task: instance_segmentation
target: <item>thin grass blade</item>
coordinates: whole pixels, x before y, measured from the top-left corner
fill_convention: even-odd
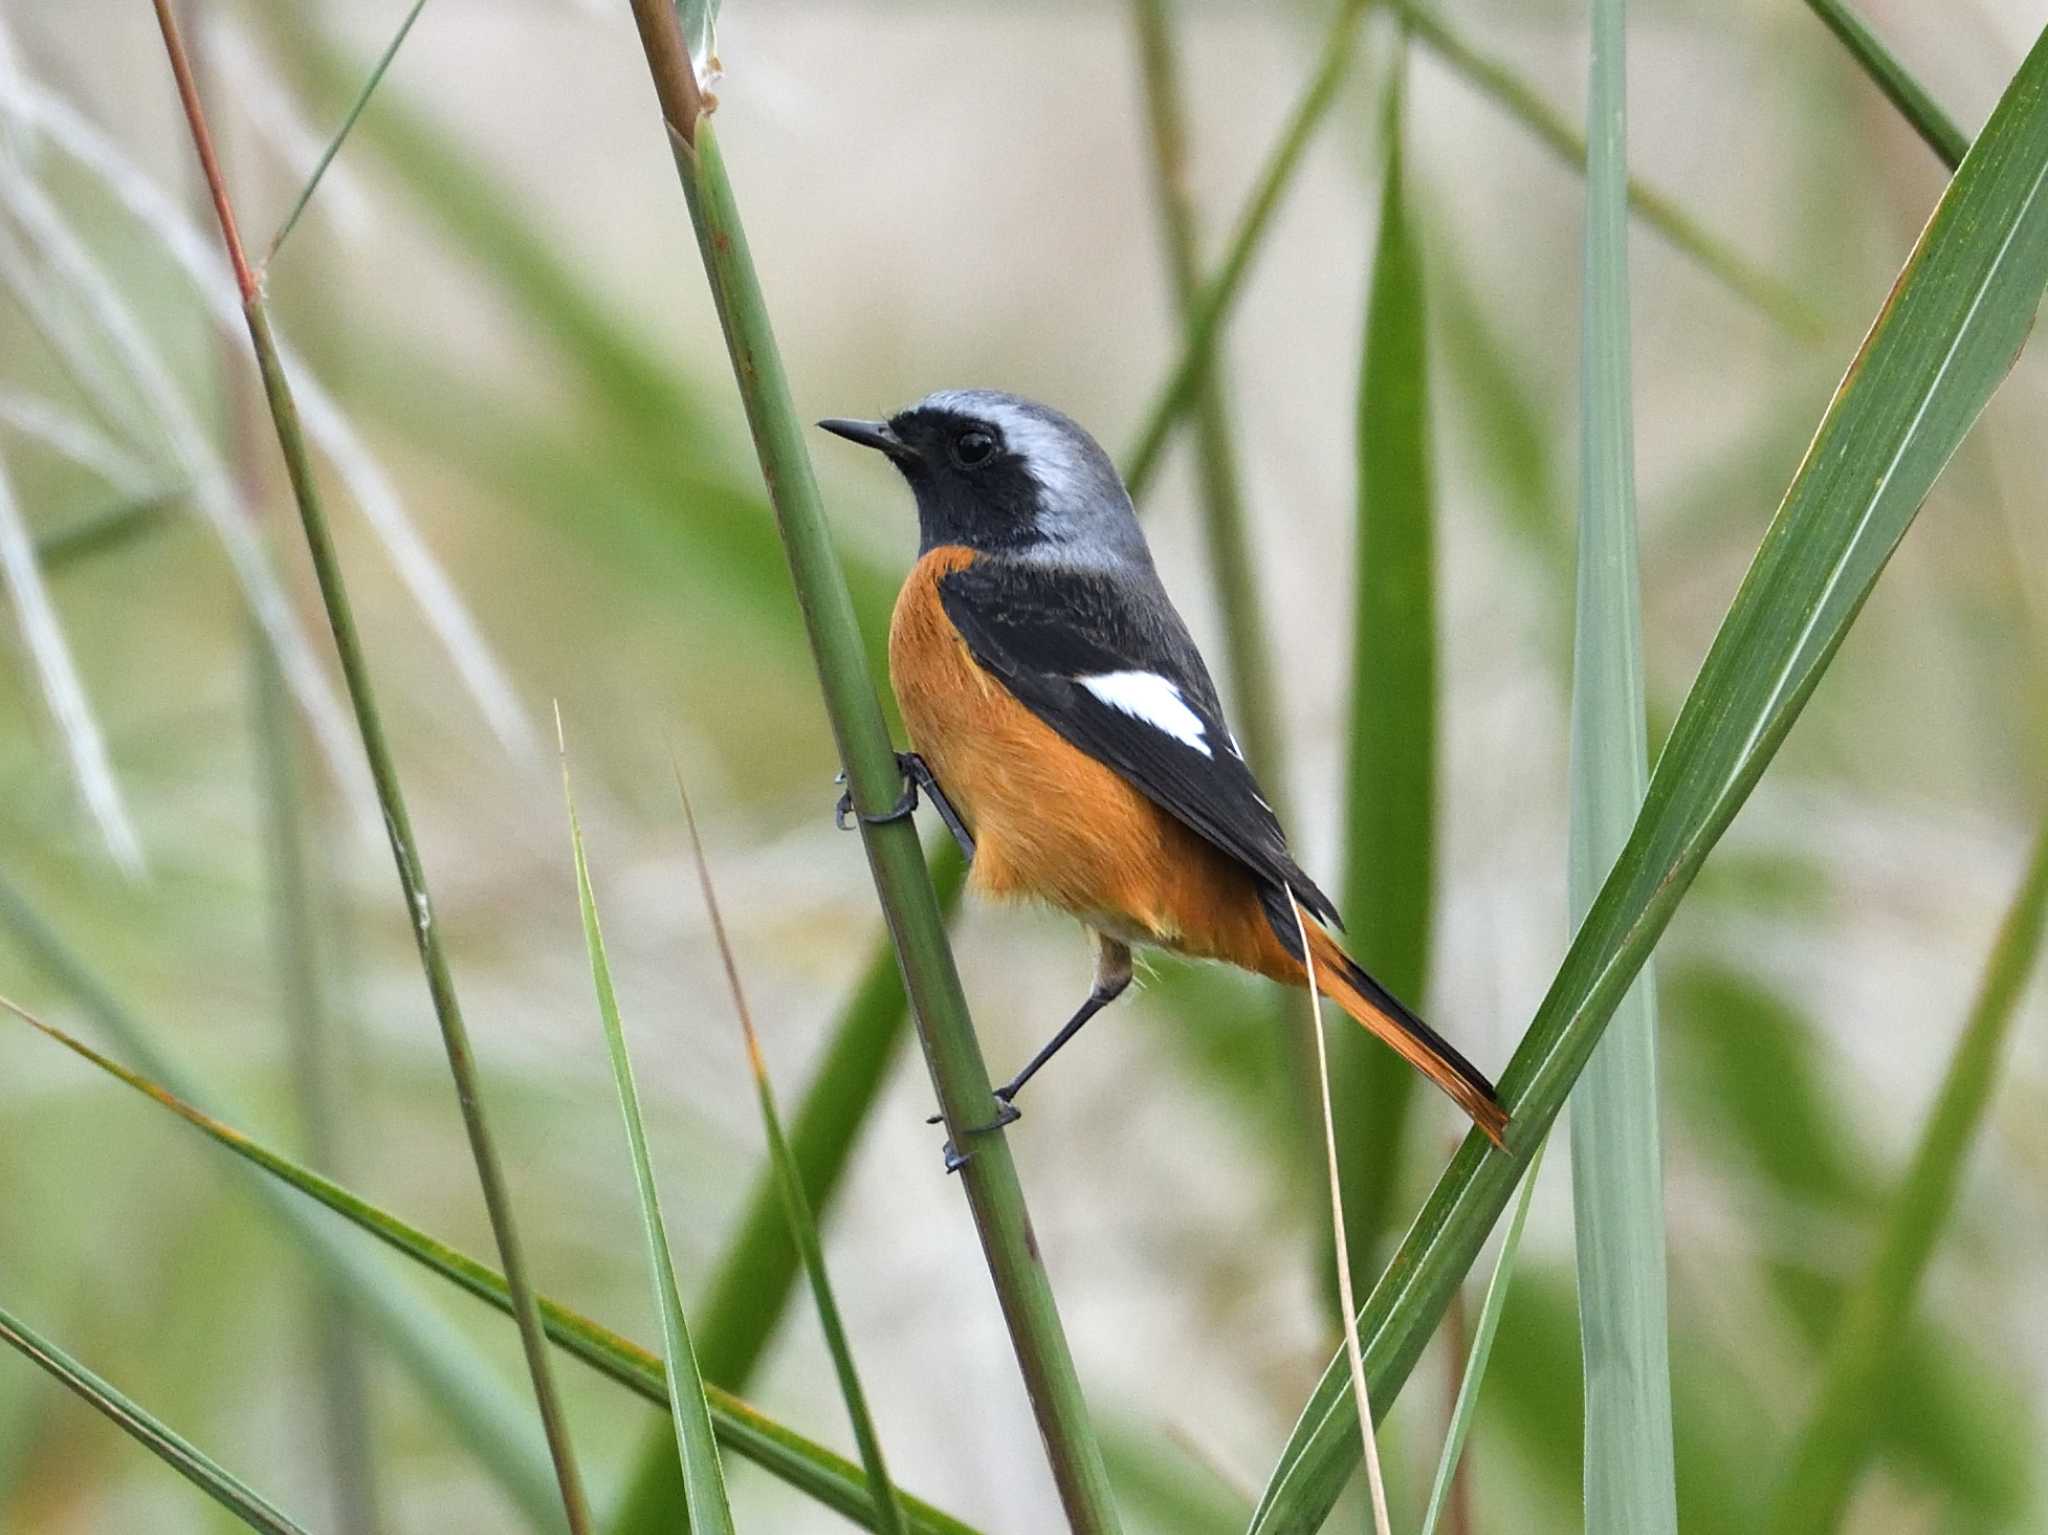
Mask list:
[[[1425,276],[1406,183],[1403,123],[1406,47],[1393,60],[1385,107],[1385,155],[1378,230],[1367,294],[1355,423],[1357,494],[1350,723],[1346,791],[1344,908],[1354,955],[1393,994],[1419,1009],[1425,1003],[1434,901],[1437,730],[1434,499]],[[1399,1057],[1358,1030],[1346,1030],[1330,1045],[1347,1139],[1343,1170],[1348,1230],[1357,1284],[1368,1282],[1390,1236],[1416,1074]]]
[[[1448,1505],[1504,1309],[1526,1221],[1542,1166],[1543,1146],[1539,1145],[1529,1164],[1486,1291],[1450,1417],[1449,1429],[1433,1481],[1420,1535],[1433,1535]]]
[[[1856,1481],[1876,1439],[1900,1340],[1910,1326],[1920,1285],[1958,1195],[1967,1162],[1993,1098],[2020,1001],[2039,956],[2048,908],[2048,822],[2043,822],[2014,900],[1999,927],[1979,993],[1957,1043],[1909,1168],[1890,1208],[1876,1254],[1842,1309],[1813,1408],[1794,1442],[1768,1527],[1772,1535],[1807,1535],[1840,1527]]]
[[[1810,8],[1845,47],[1867,75],[1948,168],[1954,171],[1967,151],[1971,141],[1861,18],[1842,0],[1806,0]]]
[[[157,486],[158,478],[128,450],[89,422],[73,414],[51,399],[22,392],[0,390],[0,423],[40,441],[69,461],[99,476],[114,490],[130,497],[140,497]]]
[[[415,0],[373,67],[339,127],[327,145],[273,238],[261,262],[262,268],[267,269],[296,225],[341,147],[377,89],[424,8],[425,0]]]
[[[0,1307],[0,1339],[20,1351],[242,1521],[247,1527],[274,1535],[306,1535],[302,1526],[113,1386],[82,1365],[6,1309]]]
[[[513,1307],[504,1276],[320,1174],[193,1106],[189,1101],[1,996],[0,1007],[110,1076],[156,1102],[270,1178],[314,1200],[413,1261],[508,1315]],[[848,1461],[763,1415],[728,1392],[707,1385],[705,1392],[721,1442],[788,1484],[872,1529],[875,1510],[862,1471]],[[544,1297],[540,1305],[550,1338],[565,1351],[666,1411],[670,1402],[662,1360],[613,1331]],[[914,1530],[935,1535],[976,1535],[970,1526],[907,1494],[903,1500]]]
[[[1124,480],[1134,501],[1141,501],[1156,471],[1173,427],[1197,396],[1227,316],[1241,290],[1250,266],[1316,129],[1334,100],[1354,57],[1357,30],[1371,0],[1340,0],[1321,46],[1317,65],[1260,171],[1217,268],[1195,297],[1186,302],[1182,345],[1175,364],[1145,414],[1131,450],[1121,460]]]
[[[1413,36],[1576,171],[1586,164],[1586,143],[1576,126],[1544,98],[1536,87],[1505,64],[1485,54],[1443,20],[1435,7],[1412,0],[1385,0]],[[1818,320],[1798,291],[1755,265],[1686,212],[1668,195],[1632,177],[1628,184],[1631,212],[1736,296],[1793,334],[1816,340],[1821,332]]]
[[[1629,835],[1648,782],[1647,731],[1638,566],[1627,254],[1625,0],[1592,0],[1581,378],[1581,479],[1572,708],[1568,890],[1574,925],[1580,922]],[[1585,1405],[1584,1504],[1588,1532],[1676,1535],[1677,1519],[1666,1314],[1666,1274],[1653,965],[1647,964],[1616,1010],[1572,1097],[1570,1132]]]
[[[1313,954],[1301,912],[1290,894],[1289,900],[1306,967],[1309,1020],[1313,1032],[1330,1209],[1333,1257],[1340,1305],[1344,1355],[1348,1368],[1356,1418],[1367,1475],[1373,1535],[1393,1535],[1383,1472],[1357,1328],[1350,1255],[1346,1237],[1341,1174],[1320,995]]]
[[[1770,763],[1938,475],[2012,365],[2026,339],[2048,275],[2048,34],[2030,51],[1937,209],[1835,397],[1677,718],[1628,843],[1581,926],[1501,1083],[1516,1156],[1493,1155],[1475,1134],[1459,1150],[1364,1309],[1362,1327],[1374,1402],[1388,1406],[1511,1194],[1521,1164],[1546,1130],[1707,855]],[[1260,1535],[1316,1529],[1354,1463],[1355,1431],[1340,1359],[1324,1374],[1274,1472],[1251,1527]]]
[[[860,1132],[866,1125],[908,1033],[907,997],[893,946],[884,938],[835,1021],[787,1136],[798,1177],[819,1217],[830,1208]],[[692,1308],[697,1356],[705,1379],[732,1391],[744,1391],[785,1311],[802,1264],[784,1206],[780,1176],[769,1166],[756,1175],[703,1299]],[[608,1527],[612,1535],[653,1535],[670,1527],[684,1495],[667,1433],[646,1435]],[[966,866],[950,837],[943,837],[926,855],[942,911],[951,920],[964,887]]]
[[[694,812],[677,767],[677,784],[699,883],[743,1037],[749,1071],[754,1082],[770,1159],[785,1205],[788,1227],[805,1269],[877,1511],[877,1528],[887,1535],[901,1535],[905,1527],[901,1506],[886,1464],[826,1266],[821,1236],[787,1139],[712,880]]]
[[[131,877],[141,876],[145,866],[143,850],[116,779],[101,731],[38,564],[34,540],[14,497],[4,459],[0,459],[0,573],[11,598],[26,647],[33,660],[48,707],[63,739],[82,798],[116,864]]]
[[[657,1311],[662,1329],[670,1405],[686,1491],[689,1528],[707,1535],[732,1535],[732,1517],[710,1417],[681,1302],[626,1039],[607,958],[571,785],[565,743],[562,752],[563,787],[571,834],[578,902],[594,985],[628,1141]]]

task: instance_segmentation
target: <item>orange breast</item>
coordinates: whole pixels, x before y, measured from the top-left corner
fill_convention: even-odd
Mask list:
[[[1267,970],[1274,944],[1249,873],[1147,799],[1116,771],[1073,746],[1031,712],[975,661],[944,610],[936,587],[940,578],[973,562],[972,550],[950,546],[932,550],[913,568],[896,604],[890,638],[892,683],[911,739],[973,832],[977,847],[971,881],[989,896],[1041,898],[1117,936]]]

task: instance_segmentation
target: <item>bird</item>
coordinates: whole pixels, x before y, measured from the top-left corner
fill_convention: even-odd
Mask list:
[[[823,419],[821,429],[884,454],[908,483],[916,504],[920,547],[894,607],[889,637],[889,676],[910,741],[904,800],[881,820],[909,814],[922,787],[970,857],[970,885],[986,897],[1041,900],[1078,918],[1094,940],[1093,988],[1070,1019],[995,1096],[1006,1124],[1022,1087],[1132,982],[1136,946],[1224,962],[1288,984],[1306,985],[1310,958],[1319,989],[1454,1100],[1493,1143],[1504,1147],[1509,1118],[1488,1078],[1349,956],[1329,929],[1343,927],[1335,905],[1292,858],[1284,830],[1230,729],[1203,657],[1164,588],[1126,488],[1102,446],[1067,414],[1007,392],[976,389],[937,391],[883,420]]]

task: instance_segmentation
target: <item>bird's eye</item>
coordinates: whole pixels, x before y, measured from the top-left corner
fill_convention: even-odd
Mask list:
[[[989,432],[978,429],[968,429],[954,438],[952,446],[953,456],[959,465],[966,468],[973,468],[985,463],[995,454],[997,445],[995,439]]]

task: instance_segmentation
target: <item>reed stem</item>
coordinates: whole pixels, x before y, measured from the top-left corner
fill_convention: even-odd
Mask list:
[[[835,550],[732,188],[673,6],[668,0],[632,0],[632,7],[767,488],[774,508],[855,809],[865,816],[886,814],[901,796],[901,777],[882,707],[874,689],[850,594]],[[946,936],[943,918],[913,825],[906,820],[861,826],[882,910],[896,947],[943,1118],[953,1143],[969,1155],[960,1174],[1068,1522],[1084,1535],[1120,1530],[1107,1476],[1004,1134],[994,1123],[997,1107]]]

